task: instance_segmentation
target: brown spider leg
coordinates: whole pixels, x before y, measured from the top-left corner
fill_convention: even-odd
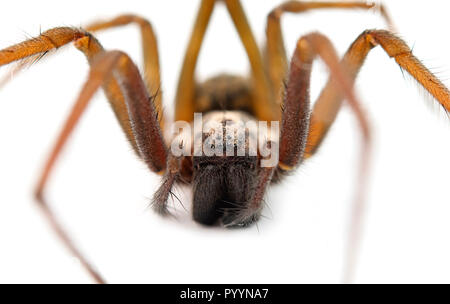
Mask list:
[[[192,34],[191,35],[185,55],[181,71],[179,78],[175,101],[175,120],[192,121],[194,116],[194,107],[195,89],[196,85],[194,77],[195,68],[197,63],[199,53],[210,18],[215,4],[215,0],[202,0],[201,5],[198,11]]]
[[[367,118],[353,92],[351,79],[345,69],[341,66],[336,53],[330,41],[324,35],[313,33],[303,37],[298,41],[296,49],[291,61],[289,75],[284,103],[284,109],[281,129],[279,169],[289,171],[300,164],[304,157],[304,152],[309,129],[309,92],[312,63],[315,57],[319,56],[329,68],[331,76],[347,99],[357,119],[363,137],[359,173],[358,186],[353,206],[352,225],[350,240],[350,248],[346,259],[350,262],[347,267],[347,274],[352,273],[356,250],[361,217],[364,205],[364,198],[370,149],[370,130]]]
[[[283,82],[287,74],[288,64],[281,27],[280,20],[284,12],[297,13],[303,13],[311,10],[324,9],[363,9],[367,10],[376,7],[390,29],[393,30],[394,26],[391,19],[383,5],[375,5],[375,3],[357,2],[323,2],[319,1],[315,2],[289,1],[278,6],[271,11],[267,17],[266,34],[265,62],[269,77],[270,82],[273,92],[275,92],[278,104],[281,104],[284,90]]]
[[[255,90],[255,95],[253,105],[257,115],[260,120],[278,120],[280,111],[273,101],[273,95],[268,84],[268,80],[264,72],[262,58],[242,8],[238,0],[225,0],[226,6],[240,37],[245,49],[250,62]],[[217,0],[203,0],[200,7],[185,56],[178,84],[176,99],[175,120],[193,121],[195,90],[196,85],[194,75],[196,65],[206,29],[209,23],[211,15]]]
[[[160,186],[153,196],[152,201],[152,208],[159,214],[164,216],[171,215],[167,207],[168,198],[172,193],[172,189],[175,183],[180,177],[181,157],[177,157],[169,152],[168,155],[167,166]]]
[[[86,31],[92,33],[109,29],[128,25],[134,23],[138,25],[140,29],[142,44],[142,49],[144,65],[144,70],[143,77],[149,91],[150,92],[155,92],[154,102],[160,118],[160,122],[161,128],[163,128],[164,122],[162,103],[162,95],[159,90],[161,85],[160,72],[160,67],[158,49],[157,40],[151,24],[148,20],[140,16],[127,14],[128,15],[120,15],[113,19],[105,21],[94,22],[85,27]]]
[[[275,103],[274,94],[270,87],[270,83],[265,71],[262,56],[249,25],[244,11],[239,0],[224,0],[228,10],[236,29],[245,48],[250,63],[252,74],[251,72],[254,88],[254,96],[252,100],[252,106],[255,111],[257,118],[262,121],[278,121],[281,117],[280,107]]]
[[[38,37],[30,39],[2,50],[0,50],[0,66],[8,64],[18,60],[32,58],[35,56],[42,56],[53,50],[63,46],[71,42],[75,41],[75,46],[81,50],[85,55],[90,63],[97,54],[104,51],[103,48],[95,38],[87,32],[78,29],[65,27],[60,27],[51,29],[43,33]],[[137,154],[139,154],[136,142],[132,131],[124,98],[117,82],[112,76],[103,86],[105,93],[118,121],[128,140]],[[19,65],[21,66],[26,65],[26,60]]]
[[[347,98],[358,120],[365,141],[368,142],[370,135],[368,122],[353,91],[351,78],[346,71],[342,68],[332,45],[326,37],[318,33],[313,33],[302,37],[298,42],[297,46],[291,61],[284,103],[284,107],[283,116],[281,124],[280,149],[280,160],[279,165],[282,170],[291,170],[297,167],[304,158],[304,154],[306,147],[307,137],[309,133],[310,119],[309,109],[310,105],[309,94],[310,78],[312,63],[316,56],[320,57],[330,69],[330,73],[337,86]]]
[[[394,58],[403,70],[404,69],[420,83],[440,104],[447,112],[450,112],[450,93],[443,83],[426,68],[417,58],[413,56],[411,51],[404,41],[387,31],[381,30],[370,30],[362,33],[350,47],[343,58],[342,63],[351,77],[352,85],[367,55],[372,48],[379,45],[386,51],[389,56]],[[317,150],[334,121],[343,101],[343,97],[341,91],[330,78],[316,102],[313,109],[305,154],[305,158],[312,156]]]
[[[74,245],[55,217],[44,198],[44,191],[55,163],[69,137],[87,106],[93,95],[106,79],[116,72],[116,76],[120,82],[130,114],[130,119],[133,123],[133,131],[142,158],[153,171],[159,172],[164,169],[167,156],[167,152],[158,123],[155,107],[150,98],[137,68],[126,54],[118,51],[102,52],[94,59],[89,76],[70,114],[46,163],[36,188],[35,193],[38,202],[55,230],[64,243],[74,255],[78,257],[84,267],[99,284],[105,282]]]
[[[128,103],[124,113],[130,113],[126,122],[130,125],[130,120],[134,122],[132,136],[139,154],[153,171],[159,172],[165,169],[166,149],[157,119],[157,112],[147,92],[137,69],[127,55],[117,52],[104,53],[99,43],[86,32],[71,28],[56,28],[47,31],[37,38],[31,39],[0,51],[0,66],[24,58],[49,51],[75,40],[76,46],[86,54],[92,66],[89,80],[86,84],[60,136],[44,169],[35,192],[37,200],[52,226],[64,243],[73,254],[78,257],[82,264],[97,282],[103,282],[103,280],[72,243],[58,222],[43,198],[43,192],[50,173],[58,155],[80,116],[86,107],[90,97],[99,86],[103,84],[107,94],[113,96],[117,94],[119,98],[113,101],[120,101]],[[115,91],[109,91],[111,83],[115,83]],[[99,59],[93,60],[94,54],[99,54]],[[116,110],[117,103],[111,102],[112,107]],[[115,76],[111,75],[113,67],[116,71]],[[118,87],[119,79],[122,86]]]

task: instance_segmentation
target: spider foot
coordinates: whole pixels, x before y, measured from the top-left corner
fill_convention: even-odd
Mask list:
[[[168,203],[167,205],[168,198],[171,192],[170,187],[167,186],[167,183],[163,183],[159,188],[154,194],[151,202],[151,206],[154,211],[158,214],[162,216],[167,216],[171,215],[170,211],[168,209]]]

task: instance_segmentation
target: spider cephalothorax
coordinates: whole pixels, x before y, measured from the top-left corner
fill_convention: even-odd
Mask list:
[[[205,115],[196,114],[194,121],[181,130],[173,140],[171,147],[180,148],[181,155],[172,149],[169,153],[172,166],[176,170],[169,170],[158,192],[153,201],[154,209],[163,214],[168,213],[167,204],[169,189],[175,182],[186,183],[192,185],[193,195],[193,219],[201,224],[210,225],[221,223],[226,226],[247,226],[258,219],[263,205],[259,203],[252,205],[252,200],[257,194],[257,186],[263,164],[258,144],[265,143],[270,138],[270,148],[278,148],[278,138],[270,137],[271,133],[266,129],[259,129],[256,119],[248,113],[233,109],[235,103],[233,98],[227,98],[226,102],[221,103],[224,110],[216,110],[206,111]],[[274,154],[276,159],[278,150],[265,150],[266,159]],[[271,167],[275,167],[277,158]]]

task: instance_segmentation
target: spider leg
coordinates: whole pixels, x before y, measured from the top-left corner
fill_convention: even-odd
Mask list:
[[[51,50],[56,49],[76,40],[87,36],[89,34],[84,31],[67,27],[59,27],[47,31],[43,33],[38,37],[27,40],[4,49],[0,51],[0,66],[37,54],[42,54]]]
[[[265,72],[261,53],[256,42],[249,25],[244,11],[239,0],[225,0],[225,3],[236,29],[245,48],[250,64],[252,73],[251,73],[254,89],[253,107],[255,111],[257,118],[262,121],[270,121],[279,120],[281,117],[281,112],[279,107],[275,102],[273,91],[270,89],[269,80]]]
[[[303,161],[309,130],[310,116],[309,107],[310,103],[309,96],[310,78],[313,60],[318,56],[322,59],[329,68],[331,76],[342,93],[347,99],[357,119],[363,138],[363,144],[361,152],[358,186],[353,206],[352,222],[349,251],[347,255],[347,264],[346,273],[350,274],[353,269],[358,241],[361,216],[364,205],[364,198],[370,151],[370,130],[367,118],[358,100],[353,92],[351,78],[339,62],[338,57],[330,41],[324,36],[318,33],[313,33],[300,38],[290,64],[290,69],[285,98],[281,129],[280,148],[280,160],[278,165],[281,170],[288,171],[297,167]]]
[[[118,51],[100,53],[94,60],[89,77],[82,90],[61,132],[39,179],[35,192],[37,201],[53,227],[64,243],[79,260],[86,269],[99,284],[105,282],[73,244],[49,207],[44,197],[44,191],[57,158],[68,138],[93,95],[106,79],[115,71],[123,89],[130,115],[130,119],[133,123],[133,129],[141,156],[150,168],[157,172],[163,170],[165,166],[166,150],[156,117],[156,111],[149,97],[137,68],[126,54]]]
[[[304,158],[307,145],[307,139],[310,132],[310,105],[309,94],[310,78],[313,60],[318,56],[322,59],[329,68],[331,77],[335,82],[336,86],[348,100],[353,111],[355,113],[363,135],[367,142],[370,138],[369,125],[360,104],[353,91],[351,78],[347,71],[341,66],[331,42],[324,35],[317,33],[312,33],[300,38],[290,64],[289,74],[284,102],[284,108],[281,127],[279,162],[279,167],[284,170],[291,170],[297,167]]]
[[[33,58],[33,56],[41,56],[47,54],[49,51],[57,49],[71,42],[75,42],[75,46],[83,52],[87,58],[89,62],[98,54],[104,51],[100,43],[91,35],[87,32],[78,29],[66,27],[60,27],[51,29],[43,33],[39,36],[25,41],[2,50],[0,50],[0,66],[8,64],[18,60]],[[124,97],[116,80],[112,77],[104,83],[103,88],[118,121],[128,140],[132,146],[135,152],[139,155],[137,145],[134,137],[129,119]],[[21,64],[20,67],[27,63]]]
[[[155,107],[136,66],[126,54],[118,51],[105,52],[97,41],[86,32],[70,28],[55,28],[44,33],[37,38],[31,39],[0,51],[0,66],[30,56],[51,50],[73,41],[79,49],[85,53],[91,65],[91,69],[88,80],[85,84],[44,167],[35,191],[35,195],[40,206],[50,223],[52,227],[67,247],[80,261],[94,279],[100,283],[105,282],[73,244],[67,234],[57,220],[44,198],[44,191],[57,158],[92,96],[102,84],[108,97],[112,97],[111,105],[115,111],[126,113],[129,117],[125,120],[131,127],[131,121],[133,126],[130,130],[137,152],[153,172],[162,172],[166,165],[167,151],[159,125]],[[117,108],[117,102],[122,102],[124,106],[124,112]]]
[[[327,39],[319,34],[311,34],[299,40],[294,56],[291,61],[290,72],[285,101],[285,110],[283,114],[282,129],[280,145],[280,169],[291,170],[300,163],[302,159],[312,156],[322,141],[335,118],[341,106],[343,98],[347,98],[353,111],[356,115],[363,135],[363,145],[357,190],[353,208],[345,270],[345,282],[350,281],[353,274],[364,209],[364,197],[369,160],[370,144],[370,131],[367,119],[352,91],[352,87],[357,74],[370,50],[378,44],[404,69],[416,79],[442,106],[446,111],[450,111],[450,92],[437,78],[412,55],[411,51],[403,41],[390,32],[382,30],[370,30],[362,33],[351,46],[341,63],[337,63],[337,57],[331,45]],[[329,80],[314,106],[310,119],[308,121],[309,97],[308,91],[311,66],[311,54],[318,54],[325,62],[330,69],[331,75]],[[295,86],[296,82],[304,85]]]
[[[181,71],[179,78],[175,101],[175,121],[193,121],[195,91],[196,83],[195,84],[194,74],[200,50],[208,24],[215,4],[215,0],[202,0],[201,5],[198,11],[192,34],[191,35],[185,55]]]
[[[372,48],[379,45],[385,50],[389,57],[394,58],[401,68],[405,70],[438,101],[441,106],[448,112],[450,112],[450,92],[442,82],[434,75],[413,55],[411,50],[404,41],[397,37],[389,31],[381,30],[369,30],[363,32],[354,42],[347,51],[342,60],[342,64],[349,74],[353,85],[359,71],[363,64],[366,57]],[[312,156],[320,146],[330,127],[333,123],[340,108],[344,97],[341,91],[330,78],[314,105],[313,109],[305,154],[305,158]]]
[[[267,18],[266,33],[265,62],[270,81],[273,92],[275,92],[278,104],[282,103],[284,89],[283,82],[287,74],[288,64],[281,27],[281,17],[285,12],[294,13],[302,13],[313,10],[324,9],[361,9],[368,10],[374,8],[378,10],[390,29],[393,30],[394,26],[391,19],[383,5],[375,5],[375,3],[359,2],[324,2],[320,1],[314,2],[292,1],[287,1],[274,8],[269,14]]]
[[[144,68],[143,77],[149,91],[150,92],[157,92],[154,98],[154,102],[160,118],[161,129],[164,123],[163,119],[162,100],[162,95],[159,90],[161,85],[160,72],[160,67],[158,49],[157,40],[151,24],[147,19],[136,15],[127,14],[118,16],[110,20],[94,22],[84,27],[88,32],[93,33],[117,27],[125,26],[133,23],[138,25],[141,33],[142,49]]]
[[[447,112],[450,112],[450,93],[443,83],[426,68],[417,58],[413,56],[410,49],[405,42],[390,32],[382,30],[370,30],[362,33],[349,48],[342,61],[342,65],[351,77],[351,84],[352,86],[362,65],[370,50],[375,46],[380,45],[390,57],[394,58],[401,68],[405,70],[434,97]],[[335,82],[330,78],[314,106],[312,113],[310,124],[310,129],[307,140],[304,157],[307,158],[313,155],[320,146],[329,129],[333,123],[340,108],[344,97],[341,90],[337,87]],[[356,252],[360,235],[360,228],[362,224],[363,212],[365,208],[362,200],[357,200],[354,204],[350,232],[349,244],[346,264],[345,281],[350,281],[353,273],[356,262]],[[364,184],[360,182],[360,186],[358,190],[358,196],[362,198]],[[367,167],[367,159],[363,165]]]
[[[169,195],[173,194],[172,189],[175,183],[180,177],[180,161],[181,163],[180,157],[175,156],[169,152],[168,154],[167,167],[163,177],[162,182],[160,186],[153,196],[152,201],[152,208],[159,214],[165,216],[170,215],[167,205]]]
[[[265,74],[261,55],[242,8],[241,3],[237,0],[224,0],[226,6],[243,44],[250,62],[252,79],[254,87],[253,107],[259,119],[269,121],[274,120],[278,120],[280,111],[278,106],[273,102],[273,94],[268,84],[268,80]],[[205,33],[210,20],[211,15],[217,0],[203,0],[200,7],[191,37],[188,45],[179,79],[176,97],[176,101],[175,120],[191,121],[193,118],[194,109],[195,89],[196,85],[194,75],[198,57]]]

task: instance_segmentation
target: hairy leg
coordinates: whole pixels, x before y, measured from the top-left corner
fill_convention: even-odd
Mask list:
[[[284,109],[281,127],[280,148],[280,158],[279,167],[284,170],[290,170],[294,169],[301,163],[304,158],[310,126],[310,101],[309,96],[310,78],[313,60],[318,56],[322,59],[329,68],[331,77],[335,82],[336,86],[348,100],[351,107],[357,118],[365,142],[368,144],[370,137],[369,125],[366,116],[363,111],[358,100],[353,92],[351,78],[347,71],[340,64],[337,55],[330,41],[324,36],[318,33],[313,33],[302,37],[298,42],[297,46],[291,61],[289,74],[284,102]]]
[[[281,130],[280,147],[280,157],[279,168],[283,171],[289,171],[295,169],[303,160],[309,132],[309,125],[310,121],[309,108],[310,103],[309,96],[310,78],[313,60],[318,55],[328,67],[332,78],[343,95],[347,98],[352,110],[356,117],[363,141],[360,162],[360,167],[357,190],[353,206],[352,223],[349,250],[347,255],[346,276],[352,273],[357,248],[361,216],[364,205],[364,198],[370,151],[370,127],[366,116],[352,90],[351,77],[341,65],[337,55],[330,41],[324,36],[318,33],[313,33],[303,37],[298,41],[296,50],[291,61],[289,75],[284,103],[284,107]]]
[[[345,278],[346,283],[351,280],[356,262],[356,254],[359,241],[363,214],[365,208],[364,199],[368,166],[370,141],[370,134],[366,118],[355,99],[351,98],[353,84],[358,72],[370,50],[379,43],[389,56],[394,58],[398,64],[410,74],[435,98],[446,111],[450,111],[450,92],[437,78],[412,55],[411,51],[403,41],[390,32],[382,30],[368,30],[359,36],[347,52],[340,65],[336,65],[336,55],[329,51],[320,55],[330,68],[331,74],[330,79],[315,104],[308,124],[306,110],[309,106],[309,96],[306,90],[309,85],[310,68],[308,60],[303,59],[303,64],[298,64],[295,59],[304,57],[308,59],[308,49],[301,51],[302,47],[300,40],[297,46],[296,54],[291,62],[291,68],[285,102],[285,110],[282,131],[282,137],[280,155],[280,167],[285,170],[292,170],[303,158],[307,158],[314,154],[334,121],[344,98],[347,98],[360,122],[360,126],[364,136],[363,146],[356,198],[354,202],[350,232],[348,252],[346,257]],[[299,88],[289,84],[297,79],[305,84]],[[343,75],[333,73],[332,65],[336,66],[334,71],[341,70]],[[324,43],[320,43],[323,50],[332,49]],[[296,147],[301,145],[301,149],[286,149],[282,147]],[[331,61],[327,62],[323,56],[327,56]],[[299,121],[295,126],[295,116]],[[298,102],[291,102],[296,98],[297,96]],[[300,131],[306,129],[306,133]],[[289,115],[294,117],[289,119]]]
[[[448,112],[450,111],[450,93],[443,83],[426,68],[412,53],[410,49],[405,42],[388,31],[380,30],[370,30],[362,33],[351,46],[345,55],[341,63],[350,76],[352,85],[370,50],[375,46],[380,45],[390,57],[394,58],[401,68],[405,70],[438,101],[441,106]],[[335,119],[345,96],[334,80],[330,78],[314,106],[312,113],[310,124],[310,128],[305,149],[305,158],[312,156],[320,146],[328,131]],[[365,207],[362,200],[359,198],[354,203],[349,242],[346,265],[346,271],[344,279],[347,282],[351,280],[356,262],[356,253],[359,240],[363,214]],[[358,190],[358,197],[362,197],[364,191],[365,183],[364,179]],[[365,178],[363,174],[361,178]]]
[[[288,65],[280,21],[282,16],[285,12],[294,13],[302,13],[313,10],[326,9],[351,9],[349,10],[362,9],[367,10],[375,8],[378,10],[390,29],[393,30],[394,28],[392,21],[383,5],[376,6],[374,3],[360,2],[325,2],[319,1],[315,2],[289,1],[278,6],[271,11],[267,18],[266,35],[266,47],[265,52],[266,58],[266,67],[269,77],[271,86],[276,95],[277,103],[281,104],[284,89],[283,82],[286,76]]]
[[[153,172],[160,172],[164,170],[166,165],[167,152],[158,121],[155,106],[147,91],[137,68],[126,54],[117,51],[111,52],[105,52],[100,45],[89,33],[71,28],[55,28],[44,33],[40,36],[5,49],[0,51],[0,66],[30,56],[44,53],[68,43],[74,40],[77,47],[85,53],[91,65],[91,71],[88,79],[45,165],[35,191],[37,201],[57,234],[68,248],[80,261],[94,279],[100,283],[104,282],[101,277],[74,245],[55,217],[44,198],[44,192],[50,174],[57,158],[92,96],[102,84],[108,95],[119,97],[115,102],[122,100],[126,104],[123,109],[128,109],[129,116],[125,121],[132,121],[133,128],[130,128],[137,152]],[[114,109],[120,111],[115,108],[117,104],[110,102]],[[114,70],[116,75],[111,76]]]
[[[81,262],[86,269],[98,283],[104,283],[104,281],[87,260],[76,248],[54,215],[45,199],[44,194],[50,175],[57,159],[74,128],[87,106],[93,95],[107,78],[111,76],[112,72],[116,71],[125,95],[130,114],[130,119],[133,123],[133,132],[135,136],[141,157],[153,171],[160,172],[165,168],[166,150],[156,116],[155,107],[151,102],[137,68],[126,54],[116,51],[102,53],[94,60],[89,77],[82,90],[45,165],[35,191],[37,201],[57,233],[68,248]]]
[[[0,50],[0,66],[6,65],[13,62],[35,57],[39,58],[73,41],[76,47],[84,53],[90,64],[93,58],[104,50],[100,43],[92,35],[85,31],[78,29],[66,27],[60,27],[51,29],[43,33],[39,36],[25,41],[2,50]],[[105,93],[121,127],[134,150],[138,154],[138,149],[131,127],[123,95],[116,80],[112,77],[105,82],[103,86]]]
[[[361,34],[350,47],[342,60],[342,65],[351,77],[351,83],[353,84],[364,61],[371,49],[379,45],[385,50],[389,57],[394,58],[401,68],[405,70],[425,89],[432,95],[447,112],[450,112],[450,92],[442,82],[434,75],[413,55],[411,50],[406,43],[389,31],[381,30],[368,30]],[[341,106],[344,97],[342,91],[330,77],[314,106],[312,115],[305,154],[306,158],[311,156],[316,152],[334,121]]]
[[[109,20],[93,22],[85,27],[86,31],[93,33],[117,27],[125,26],[131,24],[135,24],[139,26],[142,44],[142,50],[144,65],[144,70],[143,77],[149,91],[152,95],[155,94],[154,101],[155,105],[160,117],[160,123],[162,127],[164,123],[163,119],[162,96],[160,92],[161,83],[160,74],[160,67],[158,49],[157,40],[151,24],[148,20],[142,17],[135,15],[125,14],[127,15],[121,15]]]

